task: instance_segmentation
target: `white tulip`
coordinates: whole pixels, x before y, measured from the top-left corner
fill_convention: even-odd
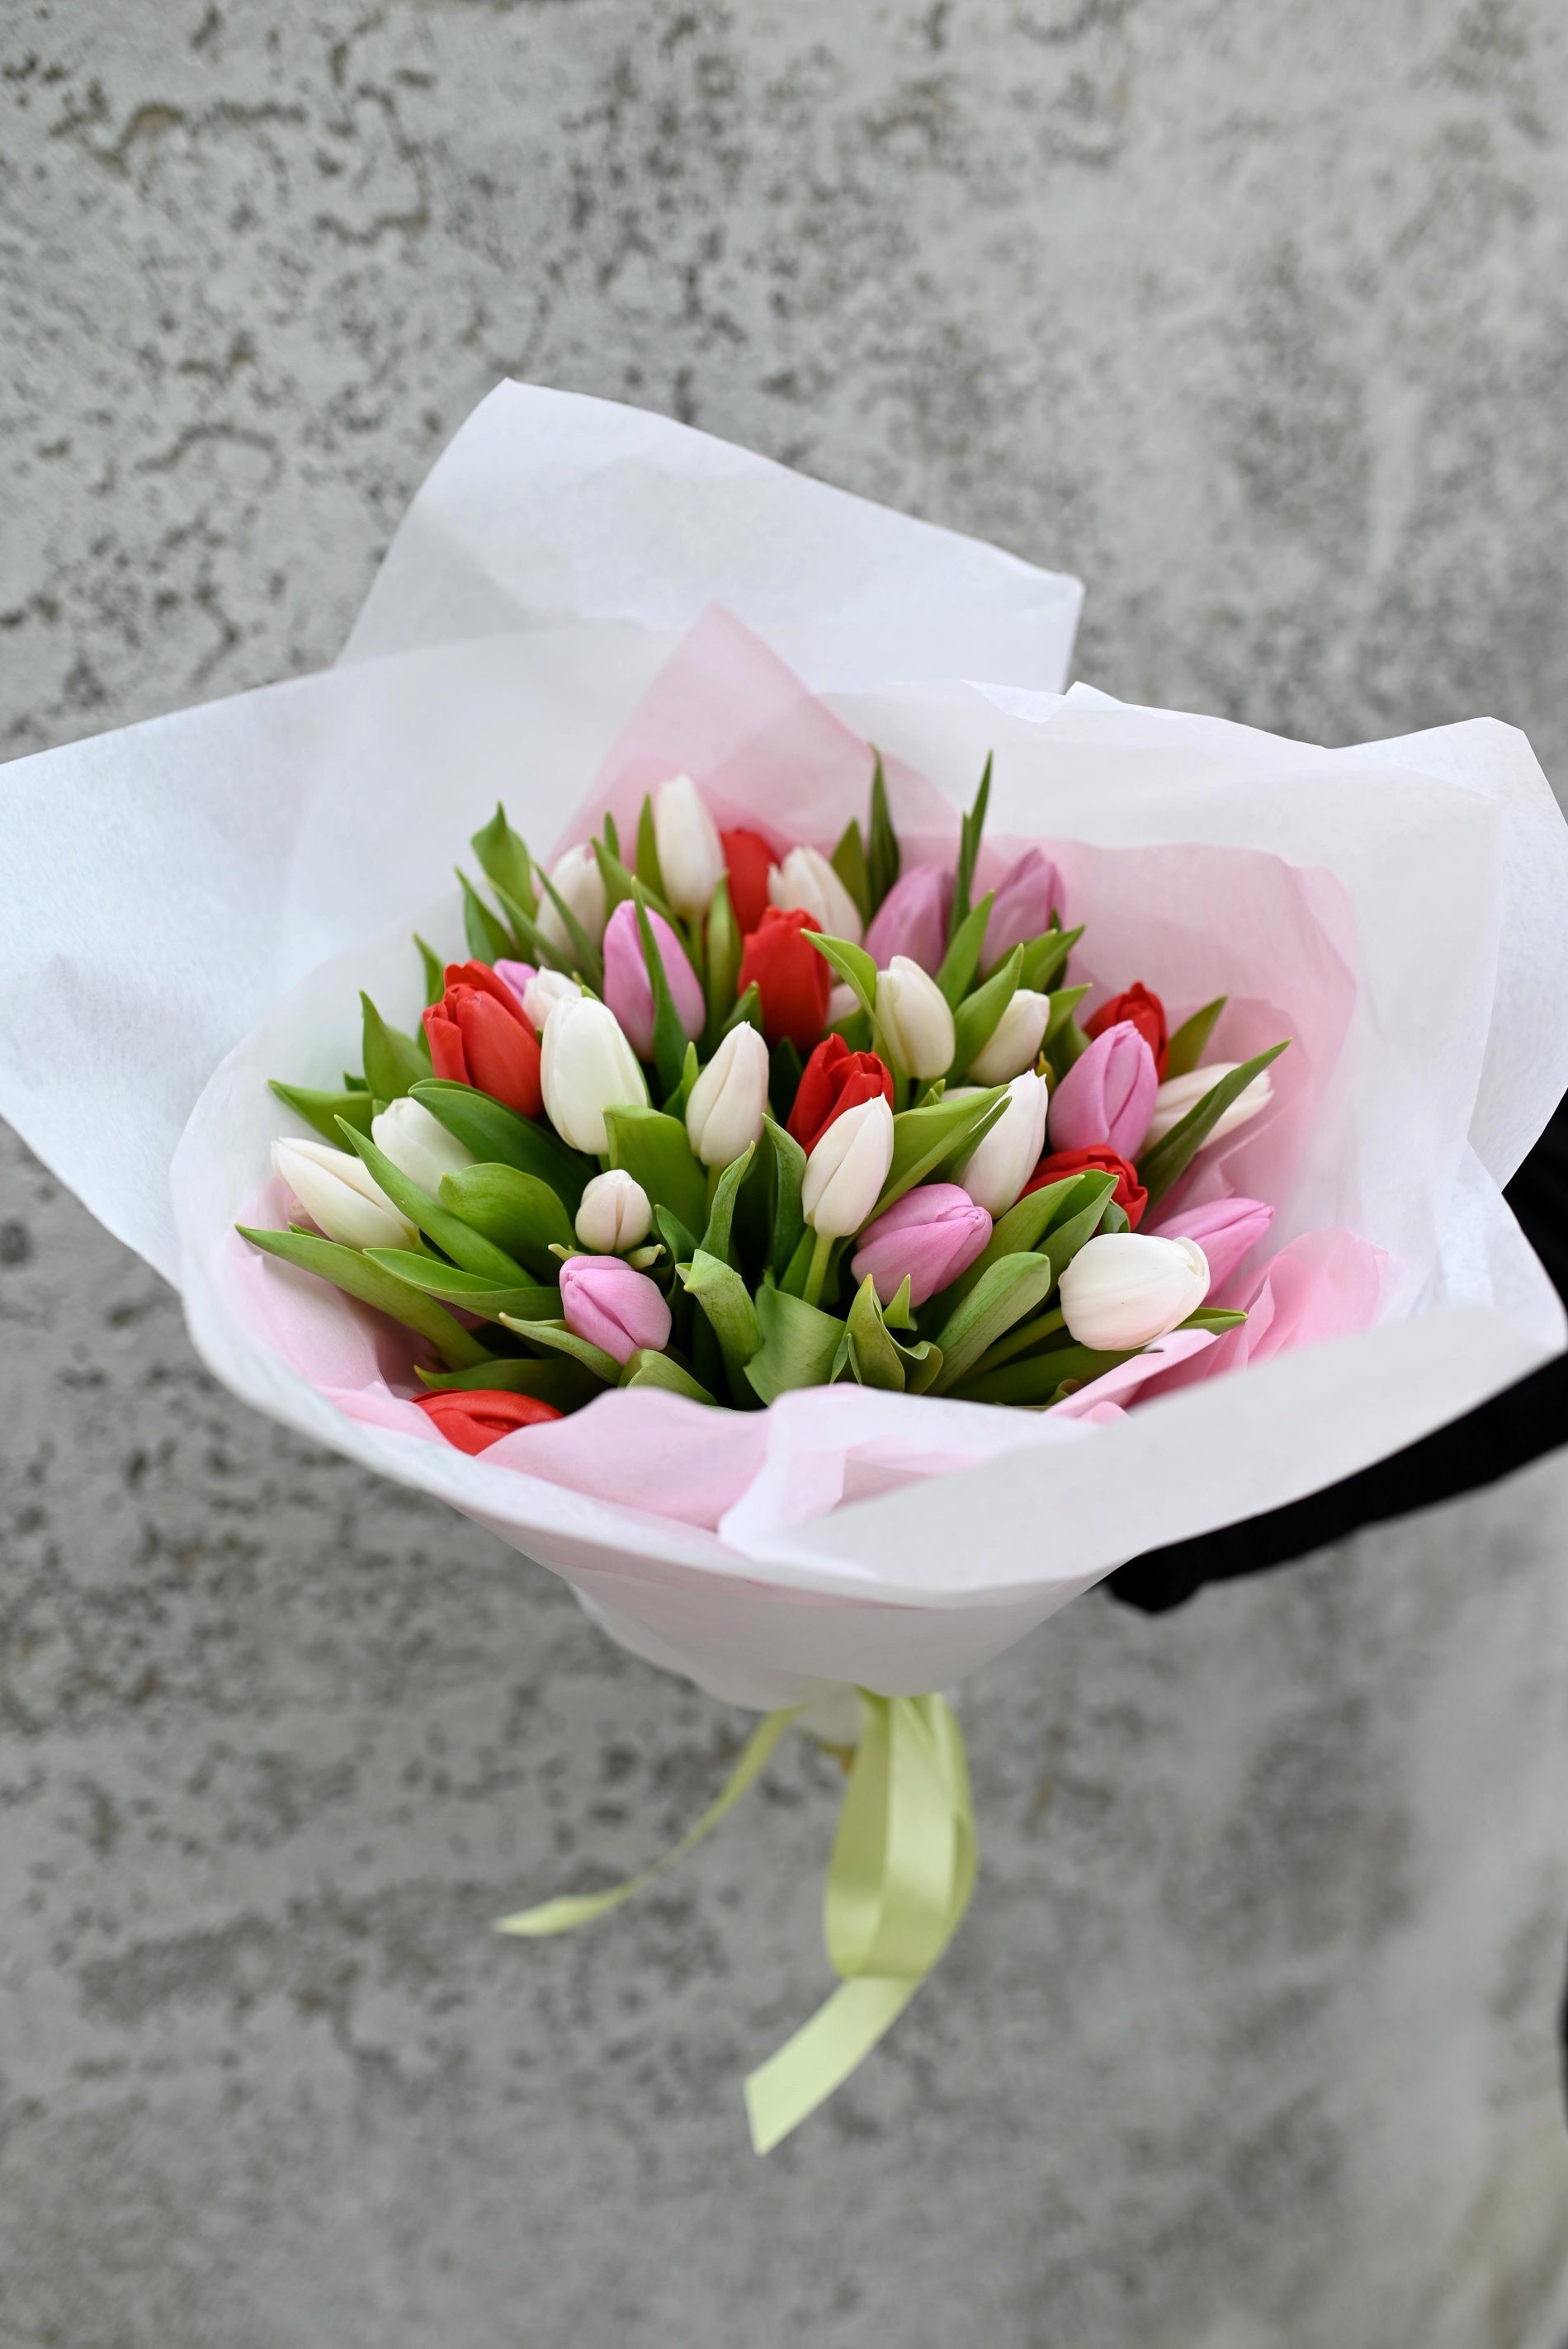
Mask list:
[[[1142,1146],[1145,1151],[1162,1139],[1221,1080],[1232,1073],[1238,1063],[1212,1063],[1165,1081],[1158,1088],[1152,1117]],[[1265,1070],[1253,1078],[1233,1104],[1223,1112],[1205,1141],[1205,1148],[1234,1133],[1268,1107],[1274,1096],[1270,1072]]]
[[[584,1188],[575,1220],[575,1235],[584,1248],[599,1254],[619,1255],[638,1247],[649,1236],[653,1224],[653,1209],[645,1190],[630,1174],[622,1169],[613,1169],[594,1176]]]
[[[525,1017],[537,1032],[542,1033],[550,1010],[557,1001],[582,997],[582,988],[579,982],[562,971],[542,968],[526,983],[522,997],[522,1006]]]
[[[1002,1114],[961,1165],[954,1178],[975,1203],[997,1218],[1016,1203],[1037,1167],[1044,1148],[1048,1097],[1047,1081],[1028,1070],[1011,1080]],[[976,1088],[951,1088],[943,1097],[948,1101]]]
[[[682,774],[661,785],[653,795],[654,829],[658,861],[669,905],[677,914],[695,920],[706,913],[727,863],[718,831],[691,777]]]
[[[594,946],[601,944],[608,915],[604,884],[592,845],[584,843],[567,850],[551,870],[550,880]],[[558,910],[547,892],[539,891],[538,929],[551,947],[569,960],[576,953]]]
[[[769,874],[769,893],[771,905],[784,910],[801,908],[812,916],[826,935],[861,943],[864,927],[853,899],[827,858],[810,846],[797,846]]]
[[[1067,1329],[1077,1342],[1099,1351],[1134,1351],[1177,1327],[1202,1304],[1210,1284],[1210,1269],[1201,1247],[1190,1238],[1171,1239],[1130,1232],[1096,1235],[1080,1248],[1060,1277],[1059,1296]]]
[[[936,981],[909,957],[894,956],[885,970],[878,972],[875,997],[876,1019],[896,1066],[907,1074],[924,1081],[944,1075],[952,1065],[956,1045],[954,1014]]]
[[[356,1154],[336,1149],[323,1141],[281,1137],[272,1143],[273,1172],[284,1182],[311,1218],[329,1238],[356,1248],[379,1247],[409,1248],[418,1238],[415,1227],[388,1199]]]
[[[740,1022],[722,1039],[713,1057],[695,1081],[686,1108],[686,1131],[693,1151],[706,1166],[725,1168],[761,1137],[768,1100],[769,1062],[765,1039],[748,1022]]]
[[[593,998],[581,997],[560,999],[550,1009],[542,1039],[541,1081],[546,1111],[556,1130],[572,1147],[592,1155],[603,1155],[609,1147],[603,1112],[616,1106],[647,1106],[648,1095],[643,1071],[613,1011]]]
[[[971,1063],[968,1073],[984,1086],[1006,1082],[1032,1067],[1042,1044],[1050,1012],[1049,995],[1018,988],[1010,999],[995,1030]]]
[[[407,1095],[393,1102],[372,1121],[372,1139],[387,1158],[430,1197],[438,1197],[442,1175],[457,1173],[475,1163],[473,1155],[430,1112]]]
[[[803,1180],[802,1206],[806,1220],[822,1237],[841,1237],[856,1233],[869,1220],[889,1175],[894,1145],[893,1114],[884,1096],[880,1094],[845,1112],[830,1125],[809,1156]]]

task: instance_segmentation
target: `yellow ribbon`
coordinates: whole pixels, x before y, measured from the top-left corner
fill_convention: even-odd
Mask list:
[[[860,1690],[861,1733],[852,1763],[825,1884],[824,1930],[828,1956],[842,1982],[813,2017],[747,2079],[745,2095],[754,2149],[761,2155],[778,2144],[841,2085],[892,2023],[947,1946],[968,1904],[976,1873],[972,1805],[961,1733],[952,1710],[941,1696],[885,1698]],[[668,1853],[633,1878],[595,1895],[559,1898],[500,1921],[498,1930],[531,1938],[572,1930],[608,1913],[686,1855],[713,1829],[760,1774],[796,1711],[769,1713],[752,1733],[722,1791],[699,1820]]]

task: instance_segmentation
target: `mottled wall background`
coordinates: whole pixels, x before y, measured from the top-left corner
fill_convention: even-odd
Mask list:
[[[791,1750],[738,1827],[600,1934],[526,1950],[488,1933],[495,1913],[583,1869],[632,1867],[700,1808],[735,1744],[738,1718],[609,1650],[559,1587],[459,1523],[252,1418],[197,1370],[170,1296],[10,1143],[0,1173],[0,2330],[3,2349],[449,2349],[987,2343],[1003,2349],[1559,2349],[1568,2332],[1568,2173],[1552,2034],[1568,1904],[1568,1467],[1549,1461],[1504,1489],[1148,1623],[1091,1596],[971,1686],[965,1700],[985,1846],[981,1898],[942,1973],[830,2113],[763,2166],[745,2151],[738,2075],[805,2013],[825,1982],[814,1904],[836,1803],[830,1769]],[[1549,769],[1567,775],[1568,20],[1552,0],[928,0],[928,5],[616,5],[614,0],[0,0],[0,746],[16,754],[330,660],[413,487],[470,406],[504,373],[643,402],[1088,579],[1081,671],[1105,687],[1338,742],[1487,710],[1526,726]]]

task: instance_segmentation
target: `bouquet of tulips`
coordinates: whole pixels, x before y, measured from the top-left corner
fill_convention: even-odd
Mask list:
[[[1065,928],[1057,870],[1036,845],[975,895],[990,770],[963,825],[955,868],[903,863],[878,761],[865,826],[851,817],[830,855],[741,826],[721,832],[694,781],[676,775],[645,796],[628,864],[614,818],[544,871],[500,809],[471,843],[492,902],[461,875],[469,960],[447,966],[420,940],[429,997],[418,1036],[399,1031],[365,998],[363,1069],[339,1094],[273,1087],[323,1138],[277,1141],[273,1167],[316,1228],[244,1229],[249,1241],[386,1312],[426,1341],[418,1400],[442,1434],[470,1454],[622,1386],[663,1389],[699,1403],[757,1411],[790,1390],[835,1382],[1048,1410],[1178,1329],[1218,1334],[1247,1318],[1211,1303],[1273,1222],[1268,1204],[1234,1196],[1172,1216],[1171,1198],[1198,1154],[1268,1109],[1278,1042],[1240,1065],[1202,1060],[1224,998],[1202,1005],[1171,1033],[1161,997],[1137,979],[1078,1024],[1086,986],[1067,984],[1081,928]]]
[[[771,2146],[848,2075],[948,1945],[975,1883],[975,1833],[951,1690],[1124,1560],[1320,1489],[1460,1414],[1562,1348],[1563,1313],[1501,1192],[1568,1081],[1568,833],[1523,738],[1486,719],[1335,751],[1064,684],[1078,585],[629,409],[508,385],[481,407],[421,491],[335,668],[9,766],[0,842],[0,1109],[99,1216],[178,1285],[196,1349],[231,1390],[315,1443],[447,1506],[557,1575],[622,1647],[764,1717],[686,1850],[753,1780],[790,1721],[841,1749],[849,1773],[824,1910],[838,1990],[747,2085],[754,2143]],[[641,1879],[507,1919],[519,1933],[555,1932],[613,1909]],[[431,901],[459,816],[479,872]]]

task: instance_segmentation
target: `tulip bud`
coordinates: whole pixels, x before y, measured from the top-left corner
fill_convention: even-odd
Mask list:
[[[980,968],[987,975],[1011,953],[1015,947],[1044,933],[1048,927],[1053,908],[1059,907],[1063,895],[1059,874],[1054,864],[1037,847],[1030,847],[1009,869],[995,891],[983,944]]]
[[[1202,1249],[1193,1240],[1129,1232],[1096,1235],[1080,1248],[1062,1273],[1058,1292],[1066,1326],[1076,1342],[1099,1351],[1134,1351],[1177,1327],[1202,1304],[1210,1286],[1210,1268]]]
[[[719,834],[726,861],[731,905],[738,931],[743,936],[758,928],[769,903],[768,882],[778,860],[767,841],[750,829],[738,828]]]
[[[652,1060],[655,1011],[653,982],[644,951],[636,905],[628,899],[617,905],[611,916],[603,936],[604,999],[640,1060]],[[706,1019],[706,1002],[702,988],[676,933],[661,916],[649,909],[648,919],[684,1035],[691,1040],[701,1033]]]
[[[804,934],[820,927],[812,916],[800,909],[782,910],[769,905],[758,929],[745,937],[737,986],[742,997],[753,982],[758,986],[765,1037],[770,1045],[788,1038],[803,1052],[809,1052],[822,1035],[830,997],[831,968]]]
[[[1138,1181],[1136,1167],[1106,1144],[1093,1144],[1077,1150],[1053,1153],[1041,1159],[1020,1195],[1025,1195],[1085,1172],[1109,1172],[1116,1178],[1111,1201],[1126,1214],[1130,1229],[1138,1230],[1147,1207],[1147,1191]]]
[[[410,1248],[418,1239],[415,1227],[390,1201],[358,1157],[318,1140],[281,1137],[273,1143],[272,1167],[325,1237],[351,1247]]]
[[[430,1197],[438,1197],[440,1180],[445,1174],[456,1174],[475,1163],[473,1155],[429,1111],[407,1095],[393,1102],[372,1120],[372,1141],[388,1160]]]
[[[557,1408],[533,1396],[498,1390],[444,1390],[413,1398],[446,1440],[469,1455],[477,1455],[519,1428],[559,1420],[564,1414]]]
[[[575,1219],[575,1235],[584,1248],[603,1255],[623,1255],[637,1247],[650,1236],[654,1210],[643,1186],[624,1169],[613,1169],[593,1177],[584,1189]]]
[[[1255,1245],[1264,1237],[1274,1222],[1274,1208],[1265,1203],[1241,1197],[1233,1197],[1185,1211],[1161,1226],[1153,1237],[1190,1239],[1201,1247],[1209,1265],[1211,1294],[1220,1289]]]
[[[607,911],[605,889],[596,856],[591,844],[583,843],[566,850],[550,872],[552,884],[595,947],[603,938]],[[573,959],[575,952],[558,910],[548,893],[542,891],[537,919],[539,931],[550,946],[566,959]]]
[[[911,959],[898,955],[877,977],[875,999],[876,1019],[896,1067],[913,1077],[928,1080],[944,1074],[951,1066],[956,1047],[954,1014],[936,981]]]
[[[970,1064],[968,1074],[985,1087],[1002,1083],[1032,1068],[1041,1048],[1050,1013],[1049,994],[1018,988],[1009,1000],[994,1032]]]
[[[1155,1059],[1157,1076],[1164,1080],[1169,1049],[1169,1033],[1162,999],[1139,981],[1099,1006],[1087,1022],[1085,1031],[1091,1040],[1119,1022],[1126,1021],[1134,1026],[1149,1044]]]
[[[805,1063],[787,1123],[787,1130],[809,1155],[830,1124],[851,1108],[881,1093],[892,1106],[893,1095],[892,1074],[878,1055],[866,1051],[851,1051],[841,1035],[833,1034],[818,1045]]]
[[[653,797],[654,827],[657,856],[667,901],[676,914],[693,921],[706,913],[726,863],[718,831],[691,777],[682,774],[659,786]]]
[[[570,1146],[591,1155],[603,1155],[609,1147],[603,1112],[616,1106],[647,1106],[649,1094],[641,1067],[609,1007],[588,997],[559,1000],[550,1010],[542,1039],[541,1072],[544,1106],[552,1124]]]
[[[772,905],[781,910],[802,909],[810,914],[822,933],[861,944],[863,926],[851,896],[826,857],[810,846],[797,846],[769,875],[769,895]]]
[[[894,1145],[893,1114],[886,1100],[879,1094],[834,1120],[809,1156],[803,1181],[802,1207],[806,1221],[823,1237],[841,1237],[856,1232],[869,1218],[887,1180]]]
[[[560,1283],[562,1318],[573,1333],[601,1349],[621,1365],[642,1348],[660,1352],[668,1342],[672,1327],[671,1310],[656,1284],[644,1273],[628,1267],[614,1257],[572,1256],[562,1266]]]
[[[1119,1023],[1094,1040],[1057,1083],[1050,1102],[1049,1131],[1053,1147],[1062,1151],[1105,1143],[1122,1157],[1134,1160],[1148,1133],[1158,1084],[1153,1056],[1147,1042],[1130,1023]]]
[[[1147,1136],[1147,1147],[1160,1141],[1226,1076],[1232,1073],[1238,1063],[1212,1063],[1169,1081],[1158,1088]],[[1204,1148],[1228,1137],[1270,1105],[1274,1095],[1270,1073],[1265,1069],[1253,1078],[1220,1118],[1205,1140]]]
[[[542,1033],[551,1009],[557,1001],[579,998],[583,991],[579,983],[567,974],[554,970],[541,970],[531,977],[525,988],[522,999],[525,1014],[533,1029]]]
[[[906,1277],[911,1280],[911,1305],[917,1308],[963,1273],[987,1245],[992,1232],[992,1216],[956,1184],[935,1184],[910,1190],[865,1229],[851,1268],[857,1284],[871,1275],[878,1298],[884,1307],[892,1301]]]
[[[447,967],[443,999],[424,1011],[423,1023],[436,1077],[475,1086],[527,1117],[537,1116],[541,1108],[539,1042],[511,987],[482,962]]]
[[[1003,1214],[1022,1195],[1037,1168],[1045,1139],[1048,1095],[1047,1081],[1027,1070],[1008,1083],[1006,1100],[1000,1117],[959,1167],[956,1178],[969,1196],[995,1217]],[[956,1088],[944,1096],[949,1101],[974,1088]]]
[[[686,1131],[693,1151],[705,1165],[723,1169],[761,1138],[769,1092],[769,1061],[766,1042],[755,1028],[743,1020],[722,1038],[712,1059],[700,1072],[688,1097],[686,1114]]]
[[[907,957],[934,978],[946,952],[948,921],[954,888],[954,873],[928,864],[914,866],[893,885],[865,932],[864,945],[880,969],[887,967],[895,956]]]

